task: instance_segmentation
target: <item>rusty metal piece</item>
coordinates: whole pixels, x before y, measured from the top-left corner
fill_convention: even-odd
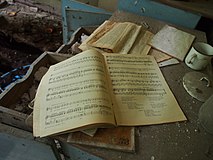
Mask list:
[[[189,72],[188,74],[187,72],[183,78],[183,85],[187,92],[193,97],[202,102],[204,102],[212,95],[213,91],[213,87],[211,85],[211,81],[208,75],[205,74],[200,72]]]

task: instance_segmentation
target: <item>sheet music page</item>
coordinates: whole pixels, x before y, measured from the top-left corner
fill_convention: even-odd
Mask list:
[[[156,124],[187,120],[180,108],[176,100],[166,82],[156,62],[152,56],[136,56],[132,55],[110,54],[104,54],[105,58],[108,68],[108,72],[111,78],[113,94],[115,98],[114,99],[114,104],[113,106],[117,124],[130,126],[135,125],[143,125]]]
[[[98,123],[102,123],[115,124],[114,115],[112,109],[112,104],[109,91],[108,84],[106,76],[106,69],[104,63],[104,59],[103,55],[95,51],[88,50],[57,64],[50,67],[48,71],[45,75],[42,80],[38,91],[36,97],[35,101],[34,124],[34,135],[42,137],[48,135],[66,131],[88,125]]]

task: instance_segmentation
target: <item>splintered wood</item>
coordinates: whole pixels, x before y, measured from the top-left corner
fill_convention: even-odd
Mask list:
[[[154,48],[155,48],[167,54],[171,55],[171,56],[180,60],[183,61],[187,53],[191,46],[191,45],[195,38],[195,36],[167,25],[165,25],[153,38],[150,42],[149,44]]]

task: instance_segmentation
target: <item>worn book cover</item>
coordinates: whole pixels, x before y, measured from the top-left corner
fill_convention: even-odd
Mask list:
[[[84,134],[85,133],[80,132],[76,132],[70,133],[68,137],[67,138],[67,142],[74,144],[78,144],[90,146],[105,148],[110,149],[120,150],[130,152],[134,152],[135,150],[135,132],[134,127],[116,127],[114,128],[102,128],[98,129],[95,135],[95,136],[92,137]]]

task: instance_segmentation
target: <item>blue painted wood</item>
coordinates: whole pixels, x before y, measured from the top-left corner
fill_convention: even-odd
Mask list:
[[[118,5],[118,9],[120,10],[129,12],[134,13],[139,15],[151,17],[156,19],[171,23],[189,28],[195,28],[197,24],[201,17],[200,15],[193,14],[189,12],[188,12],[175,8],[150,0],[119,0]]]
[[[105,14],[111,13],[103,9],[93,6],[83,3],[73,0],[62,0],[62,9],[67,8],[78,10],[93,12],[102,13],[107,13]]]
[[[110,17],[112,13],[108,12],[103,9],[99,8],[89,5],[79,2],[72,0],[62,0],[62,15],[63,35],[63,41],[65,44],[68,43],[69,40],[74,31],[83,25],[85,26],[90,25],[98,25],[102,23],[102,22]],[[82,17],[79,19],[74,17]],[[77,13],[81,16],[77,16],[76,14]]]
[[[18,138],[14,136],[8,134],[0,133],[0,160],[57,160],[50,146],[36,141],[22,138]]]
[[[107,14],[103,13],[92,12],[77,10],[71,10],[67,8],[66,9],[66,15],[67,23],[65,39],[66,42],[64,43],[68,42],[71,36],[74,32],[76,30],[80,27],[85,26],[90,26],[99,25],[105,21],[105,20],[110,18],[111,14]]]

